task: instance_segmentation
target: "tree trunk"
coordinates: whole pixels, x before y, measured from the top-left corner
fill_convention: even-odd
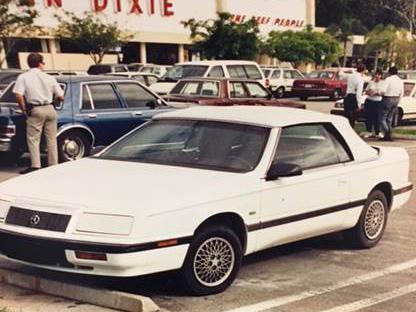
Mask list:
[[[374,70],[375,71],[377,70],[378,66],[379,51],[378,49],[375,53],[375,57]]]
[[[349,41],[345,41],[344,43],[344,47],[343,62],[343,67],[346,67],[347,59],[347,53],[346,49],[347,47],[347,42]]]

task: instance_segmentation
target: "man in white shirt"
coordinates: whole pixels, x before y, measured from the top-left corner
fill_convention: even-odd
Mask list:
[[[43,131],[45,135],[48,154],[48,166],[55,165],[58,161],[56,136],[57,132],[57,114],[53,105],[54,95],[58,100],[63,101],[64,97],[64,93],[55,78],[43,72],[44,65],[43,56],[38,53],[30,53],[27,60],[30,70],[22,74],[18,77],[13,89],[18,104],[23,113],[27,118],[26,122],[27,134],[27,143],[31,159],[31,167],[20,172],[23,174],[31,172],[41,168],[40,151],[40,143],[42,132]]]
[[[361,99],[363,95],[364,81],[363,73],[365,70],[365,65],[360,63],[357,67],[357,71],[350,75],[347,80],[347,89],[346,96],[344,99],[344,114],[348,119],[350,123],[351,127],[354,127],[356,118],[356,112],[358,108],[360,103],[362,102]]]
[[[389,70],[389,77],[385,79],[384,87],[382,93],[383,96],[381,105],[380,118],[380,125],[381,129],[384,134],[384,138],[381,139],[387,141],[392,141],[391,135],[393,118],[397,108],[400,98],[403,94],[403,89],[404,87],[403,82],[397,75],[398,71],[396,67],[391,67]]]

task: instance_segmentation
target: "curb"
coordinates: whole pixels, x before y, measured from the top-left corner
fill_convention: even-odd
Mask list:
[[[78,301],[103,307],[128,312],[156,312],[161,310],[150,298],[142,296],[116,291],[112,291],[104,289],[93,288],[55,281],[40,277],[0,268],[0,282],[19,287],[48,294]]]

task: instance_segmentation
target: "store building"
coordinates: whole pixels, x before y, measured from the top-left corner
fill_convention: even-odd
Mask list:
[[[131,62],[171,64],[192,59],[192,42],[189,35],[189,30],[184,28],[181,22],[193,18],[197,20],[215,19],[217,11],[223,11],[231,13],[235,21],[246,21],[255,16],[259,24],[263,36],[273,30],[301,30],[307,25],[315,25],[315,0],[206,0],[202,1],[194,0],[30,0],[31,4],[40,14],[35,24],[45,30],[43,36],[17,41],[15,52],[8,56],[3,66],[16,67],[26,68],[26,60],[27,53],[36,51],[44,53],[48,69],[60,69],[85,70],[92,62],[88,55],[80,53],[72,46],[53,37],[53,31],[59,25],[56,15],[62,14],[66,11],[74,13],[78,16],[90,12],[110,22],[117,22],[121,30],[129,35],[130,39],[120,50],[105,57],[104,63]]]

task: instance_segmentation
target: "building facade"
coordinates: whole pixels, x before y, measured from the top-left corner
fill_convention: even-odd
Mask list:
[[[171,64],[192,59],[192,43],[189,30],[184,28],[181,22],[193,18],[197,20],[215,19],[217,12],[228,12],[232,14],[235,21],[241,22],[254,18],[258,21],[262,36],[273,30],[301,30],[307,25],[315,26],[315,0],[206,0],[202,1],[194,0],[30,0],[30,5],[40,13],[35,23],[43,29],[44,36],[33,38],[27,38],[17,45],[13,55],[9,55],[7,59],[9,67],[18,67],[25,68],[25,58],[29,52],[35,51],[44,53],[48,69],[61,69],[84,70],[93,62],[88,56],[81,53],[72,46],[53,37],[53,33],[59,24],[56,15],[63,15],[66,10],[80,16],[90,11],[107,22],[116,22],[121,30],[129,35],[129,41],[113,54],[105,56],[104,62],[109,63],[121,61],[125,63],[137,62],[144,63]]]

